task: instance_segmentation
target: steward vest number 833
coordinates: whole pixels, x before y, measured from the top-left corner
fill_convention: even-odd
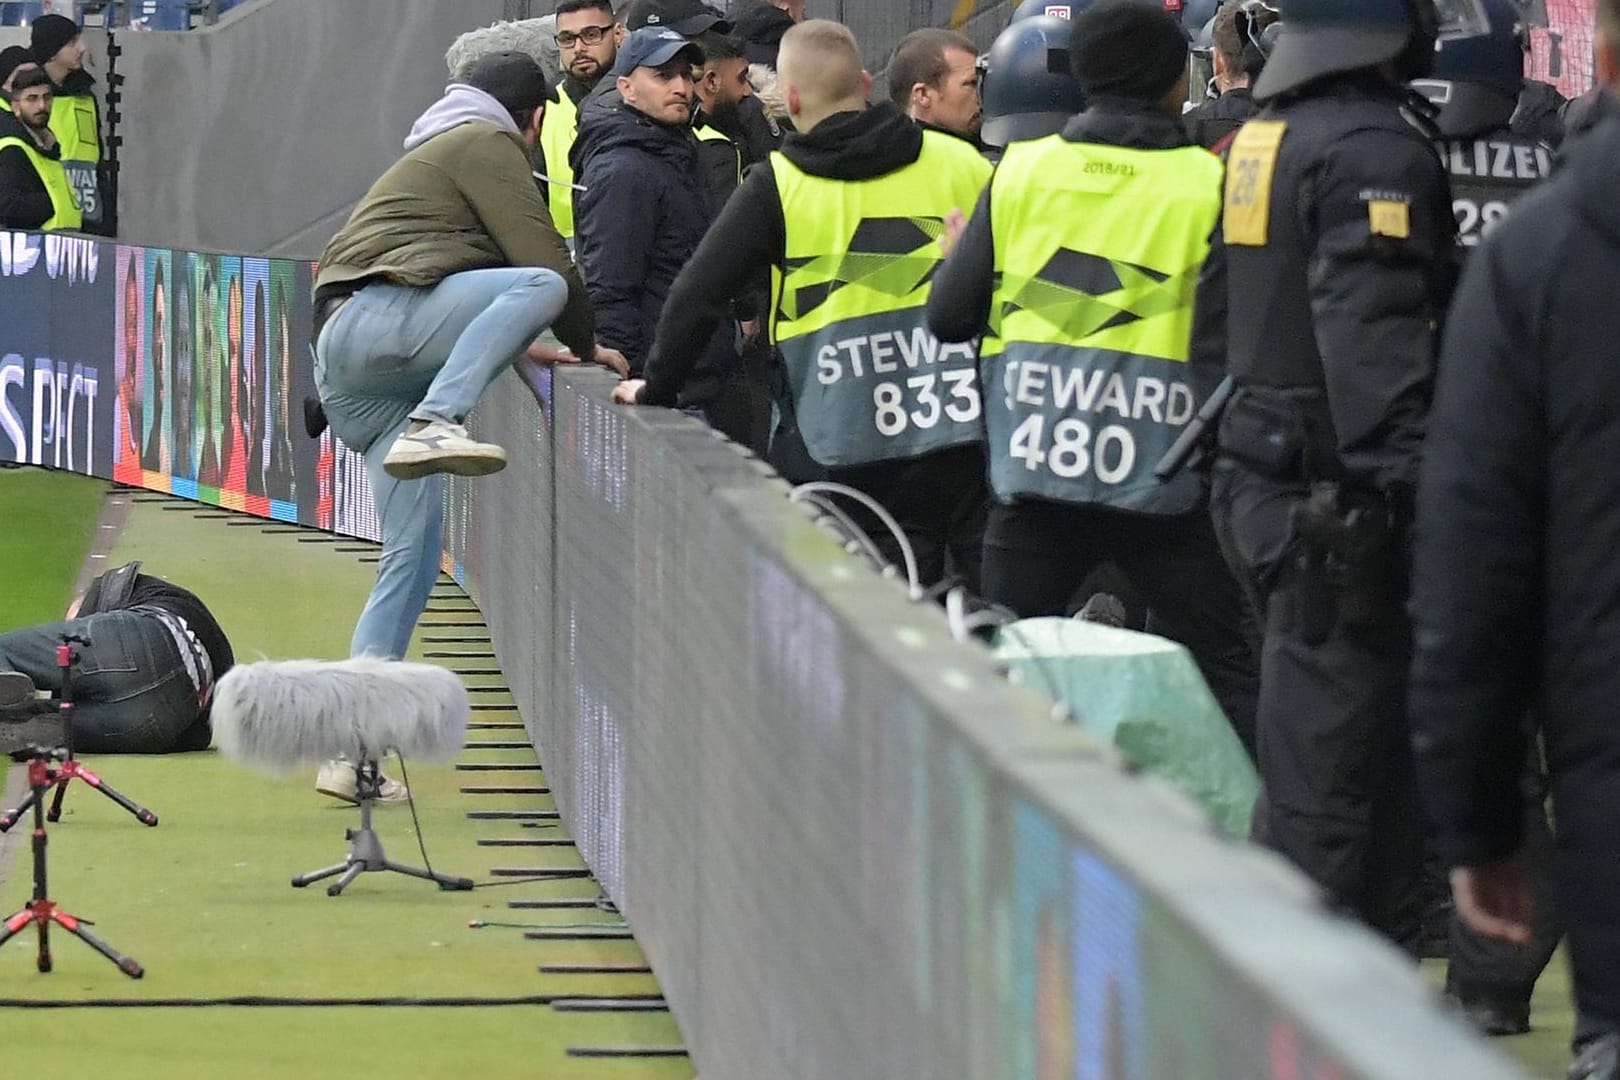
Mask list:
[[[978,420],[982,409],[976,373],[970,369],[919,374],[900,381],[880,381],[873,387],[874,419],[876,430],[886,438],[896,438],[911,428],[926,430],[936,427],[943,417],[954,423],[970,423]]]

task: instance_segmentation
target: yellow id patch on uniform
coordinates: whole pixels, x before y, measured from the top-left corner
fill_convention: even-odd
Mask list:
[[[1233,142],[1228,157],[1226,184],[1224,237],[1227,244],[1249,246],[1266,246],[1269,238],[1269,213],[1276,162],[1287,126],[1286,122],[1253,120],[1243,126]]]
[[[1369,227],[1372,234],[1402,240],[1409,239],[1411,234],[1409,206],[1403,202],[1388,200],[1370,200],[1368,204]]]

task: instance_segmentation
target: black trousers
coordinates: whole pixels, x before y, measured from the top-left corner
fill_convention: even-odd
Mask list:
[[[950,571],[975,594],[979,589],[986,514],[989,502],[986,475],[986,457],[982,443],[951,448],[917,458],[852,467],[828,468],[828,479],[868,494],[896,519],[914,551],[923,588],[939,583]],[[856,522],[869,534],[886,560],[903,569],[903,558],[890,530],[866,509],[847,505]]]
[[[1392,550],[1348,579],[1330,580],[1326,591],[1333,611],[1324,638],[1309,629],[1320,621],[1314,609],[1320,584],[1301,572],[1289,515],[1307,495],[1305,485],[1275,481],[1226,460],[1216,466],[1212,492],[1212,515],[1224,554],[1250,595],[1264,629],[1256,735],[1263,794],[1255,816],[1254,839],[1286,856],[1327,891],[1332,901],[1416,955],[1420,935],[1424,844],[1406,710],[1412,630],[1405,611],[1404,553]]]
[[[1245,747],[1253,754],[1258,675],[1253,624],[1242,592],[1222,558],[1207,516],[1201,512],[1172,518],[1131,515],[1105,509],[1037,500],[993,505],[985,537],[984,598],[1009,608],[1021,618],[1065,615],[1072,595],[1096,568],[1107,561],[1117,566],[1150,607],[1155,631],[1187,647]]]

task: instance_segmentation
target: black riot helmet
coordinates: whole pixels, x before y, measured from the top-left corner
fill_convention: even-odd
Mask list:
[[[1473,36],[1489,30],[1480,0],[1279,0],[1281,27],[1274,50],[1253,90],[1256,98],[1263,101],[1291,92],[1327,75],[1349,72],[1393,63],[1402,82],[1424,77],[1432,67],[1435,45],[1442,38]]]
[[[1491,27],[1484,35],[1441,41],[1430,78],[1416,80],[1412,85],[1440,109],[1437,122],[1441,134],[1453,138],[1473,136],[1507,128],[1516,109],[1524,86],[1524,62],[1529,46],[1528,29],[1523,20],[1522,7],[1513,0],[1481,0]]]
[[[1069,119],[1084,108],[1084,98],[1071,66],[1070,43],[1073,22],[1056,16],[1038,16],[1013,23],[998,38],[981,60],[982,73],[981,94],[983,114],[982,140],[989,146],[1003,148],[1012,142],[1043,137],[1061,131]]]

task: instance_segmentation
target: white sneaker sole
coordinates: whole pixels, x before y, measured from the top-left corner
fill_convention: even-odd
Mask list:
[[[352,792],[347,792],[334,788],[321,786],[317,784],[316,789],[318,793],[352,805],[358,805],[358,800]]]
[[[393,451],[385,458],[384,469],[393,478],[403,480],[414,480],[438,473],[475,477],[489,475],[503,470],[507,464],[507,457],[504,450],[494,446],[490,451],[461,450],[457,451],[413,450]]]

